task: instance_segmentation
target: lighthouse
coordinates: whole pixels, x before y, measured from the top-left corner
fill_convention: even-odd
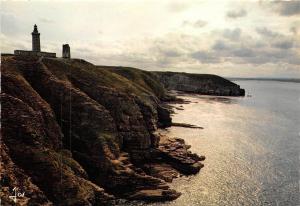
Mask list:
[[[33,57],[35,56],[42,57],[40,56],[51,58],[56,58],[56,53],[47,52],[43,52],[41,51],[40,42],[40,34],[38,30],[36,23],[34,26],[34,29],[32,33],[32,51],[22,50],[15,50],[14,53],[17,56],[26,56],[24,57],[33,56]]]
[[[32,33],[32,51],[40,52],[41,51],[40,46],[40,33],[38,31],[36,23],[34,26],[34,29]]]

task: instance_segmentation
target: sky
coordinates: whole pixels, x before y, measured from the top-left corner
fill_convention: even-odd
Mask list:
[[[37,24],[41,37],[41,51],[56,52],[59,57],[62,52],[62,44],[69,43],[72,57],[84,59],[98,65],[128,66],[153,71],[170,71],[200,73],[210,73],[228,77],[257,77],[300,78],[300,0],[294,1],[270,1],[262,0],[258,1],[198,0],[135,0],[63,1],[26,1],[1,1],[1,33],[0,40],[2,53],[12,53],[16,49],[31,50],[31,34],[34,24]]]

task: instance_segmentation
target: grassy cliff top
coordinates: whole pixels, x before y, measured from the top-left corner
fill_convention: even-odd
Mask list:
[[[165,72],[157,71],[153,73],[155,73],[158,75],[167,77],[171,77],[177,75],[182,75],[190,78],[191,79],[201,82],[199,81],[206,81],[208,80],[214,83],[215,84],[226,86],[235,86],[237,85],[229,80],[217,75],[211,74],[198,74],[194,73],[176,72]]]
[[[151,72],[142,70],[136,68],[128,67],[116,67],[102,66],[98,66],[98,68],[103,69],[104,69],[122,76],[131,81],[136,87],[140,87],[143,88],[161,98],[165,95],[165,90],[163,86],[159,81],[159,80],[155,74]]]
[[[166,95],[166,90],[160,81],[160,77],[170,77],[178,75],[183,75],[193,80],[201,82],[202,81],[210,81],[212,84],[226,86],[236,86],[236,84],[226,79],[216,75],[208,74],[198,74],[175,72],[151,72],[129,67],[111,66],[98,66],[81,59],[46,58],[43,58],[43,62],[55,75],[63,80],[67,80],[69,78],[75,78],[85,82],[88,84],[92,84],[105,87],[113,88],[121,92],[132,94],[142,97],[147,96],[155,96],[159,98],[164,98]],[[12,55],[1,55],[2,61],[7,61],[10,59],[14,59],[18,61],[33,62],[38,61],[38,58],[32,58],[16,57]]]
[[[101,86],[108,87],[116,89],[121,92],[132,94],[139,96],[143,96],[147,95],[156,96],[159,98],[163,98],[165,94],[165,90],[163,86],[156,77],[155,75],[150,72],[144,71],[139,69],[126,67],[119,67],[97,66],[90,63],[82,59],[78,59],[44,58],[43,61],[56,75],[62,78],[66,78],[67,75],[71,75],[72,77],[79,78],[84,81],[90,84],[95,84]]]

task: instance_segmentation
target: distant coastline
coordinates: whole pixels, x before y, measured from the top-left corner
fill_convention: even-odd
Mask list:
[[[272,81],[287,82],[300,83],[300,79],[296,78],[241,78],[230,77],[226,78],[232,81],[246,81],[244,80],[248,81],[250,80],[263,81]]]

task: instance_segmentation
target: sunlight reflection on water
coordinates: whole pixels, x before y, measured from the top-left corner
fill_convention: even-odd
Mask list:
[[[192,95],[185,95],[181,97],[192,102],[182,105],[184,110],[176,110],[172,121],[192,124],[203,127],[203,130],[176,127],[172,127],[162,132],[170,136],[184,138],[188,144],[192,145],[191,151],[206,156],[205,166],[198,175],[175,179],[170,186],[183,193],[181,197],[171,202],[148,204],[155,206],[163,205],[186,206],[203,205],[207,206],[216,205],[299,205],[299,143],[298,128],[300,124],[300,108],[296,100],[300,92],[299,84],[272,82],[258,83],[250,81],[246,82],[239,82],[247,91],[251,91],[252,97],[242,98],[238,97],[232,98]],[[143,203],[136,203],[135,205],[143,205]]]

